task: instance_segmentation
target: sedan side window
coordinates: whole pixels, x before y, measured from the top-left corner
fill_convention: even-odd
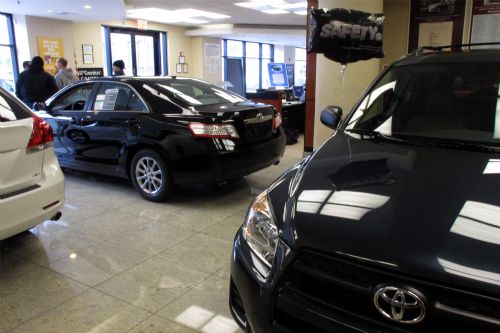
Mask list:
[[[5,96],[0,91],[0,122],[5,122],[18,120],[27,118],[32,117],[32,115],[25,106],[20,103],[16,103],[16,102],[13,98],[9,98],[6,94]]]
[[[145,111],[147,110],[144,104],[137,94],[132,89],[126,85],[118,83],[102,83],[98,91],[94,104],[93,110],[98,111]]]
[[[62,110],[71,111],[80,111],[84,109],[86,103],[90,96],[94,84],[87,84],[78,87],[72,90],[61,98],[58,99],[51,108],[52,111],[64,111]]]

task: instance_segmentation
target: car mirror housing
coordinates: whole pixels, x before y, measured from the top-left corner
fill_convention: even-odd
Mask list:
[[[321,122],[326,126],[332,129],[336,129],[342,117],[342,108],[337,106],[327,106],[322,110],[320,118]]]
[[[41,111],[46,109],[46,104],[43,102],[35,102],[33,105],[33,110],[36,111]]]

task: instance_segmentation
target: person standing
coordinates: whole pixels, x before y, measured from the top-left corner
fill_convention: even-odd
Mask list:
[[[117,60],[112,64],[113,76],[123,76],[125,75],[124,71],[125,65],[123,60]]]
[[[68,63],[66,59],[61,57],[62,58],[58,58],[55,65],[57,69],[57,73],[55,74],[54,78],[59,89],[63,89],[62,88],[78,81],[78,79],[74,73],[73,72],[71,68],[67,68]]]
[[[16,96],[31,108],[35,102],[43,102],[56,92],[59,90],[53,77],[48,73],[43,70],[44,62],[42,58],[38,56],[34,56],[28,69],[19,74],[16,84]]]
[[[27,70],[31,64],[31,61],[27,60],[28,61],[23,61],[22,66],[23,66],[23,70]]]

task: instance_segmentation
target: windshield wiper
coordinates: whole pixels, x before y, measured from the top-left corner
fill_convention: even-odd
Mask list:
[[[436,146],[443,147],[455,148],[467,150],[480,152],[495,153],[500,153],[500,147],[490,146],[485,144],[472,142],[459,142],[461,141],[453,142],[439,141],[430,141],[420,142],[424,145]]]
[[[418,145],[425,146],[434,146],[451,148],[468,150],[472,151],[492,153],[500,153],[500,147],[490,146],[486,144],[473,142],[455,141],[448,141],[440,140],[429,138],[422,138],[412,137],[411,140],[405,140],[403,139],[385,135],[379,132],[374,130],[358,129],[344,129],[345,132],[358,134],[362,136],[362,138],[366,137],[368,138],[385,140],[398,142],[408,144]]]
[[[383,134],[381,132],[374,130],[360,129],[356,129],[352,128],[354,129],[345,129],[344,132],[353,133],[361,135],[362,139],[367,138],[394,142],[398,143],[409,144],[416,144],[415,142]]]

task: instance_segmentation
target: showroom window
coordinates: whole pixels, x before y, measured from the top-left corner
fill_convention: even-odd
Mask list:
[[[123,60],[125,64],[124,71],[125,75],[136,76],[147,76],[164,75],[168,74],[167,53],[166,32],[140,30],[131,28],[105,27],[104,25],[103,30],[105,45],[105,59],[107,75],[112,75],[112,63],[117,60]]]
[[[305,85],[306,81],[306,55],[307,57],[306,49],[302,48],[295,48],[295,67],[294,71],[295,81],[294,85],[296,86],[300,86]]]
[[[1,86],[9,91],[14,92],[15,86],[15,81],[17,80],[18,72],[15,42],[13,28],[12,16],[9,14],[0,13],[0,86]]]
[[[233,87],[229,87],[228,89],[242,95],[246,92],[254,92],[258,89],[265,89],[269,87],[269,81],[267,68],[267,64],[273,61],[273,45],[260,43],[249,42],[230,40],[223,40],[223,47],[224,69],[224,81],[229,81]]]

